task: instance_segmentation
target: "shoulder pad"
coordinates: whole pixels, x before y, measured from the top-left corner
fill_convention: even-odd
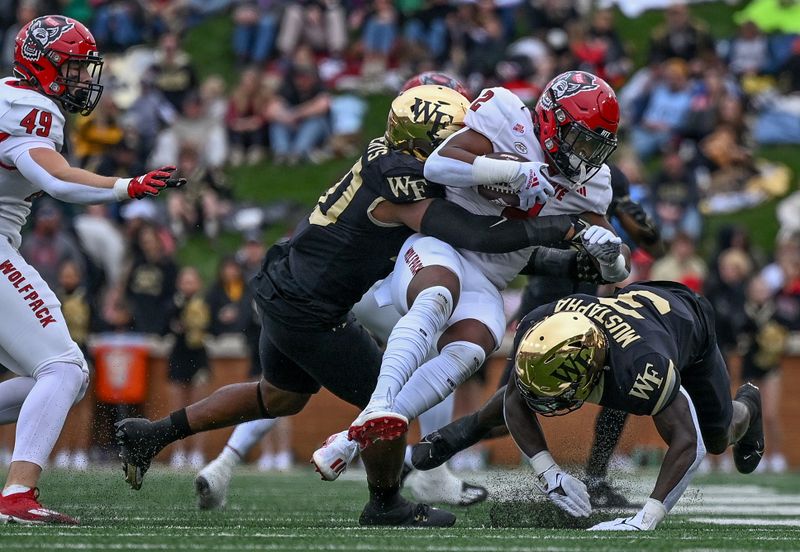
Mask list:
[[[502,87],[485,88],[474,102],[470,106],[464,120],[465,126],[483,135],[493,142],[510,120],[515,120],[519,115],[520,110],[527,110],[525,104],[511,91]]]
[[[0,132],[12,136],[24,137],[28,136],[51,139],[59,148],[63,145],[65,119],[58,107],[51,99],[36,91],[13,86],[10,80],[3,80],[0,84]]]

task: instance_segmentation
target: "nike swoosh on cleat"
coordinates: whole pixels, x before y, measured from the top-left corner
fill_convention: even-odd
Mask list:
[[[492,228],[501,224],[508,221],[508,220],[504,215],[500,220],[490,226],[489,228]]]

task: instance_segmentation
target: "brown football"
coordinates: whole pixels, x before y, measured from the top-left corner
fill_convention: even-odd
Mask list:
[[[519,197],[507,183],[498,183],[493,185],[483,185],[477,186],[478,193],[483,197],[493,203],[505,207],[519,207]],[[524,162],[529,160],[516,153],[510,152],[494,152],[486,155],[486,157],[496,159],[518,161]]]

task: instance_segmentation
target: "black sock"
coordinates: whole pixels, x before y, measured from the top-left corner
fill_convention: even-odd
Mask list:
[[[153,435],[152,434],[154,448],[159,451],[166,446],[173,442],[194,434],[189,426],[185,408],[172,413],[167,417],[163,418],[154,422],[152,427]]]
[[[388,510],[398,505],[402,500],[400,493],[400,485],[389,487],[376,487],[371,484],[369,484],[370,501],[372,505],[381,510]]]

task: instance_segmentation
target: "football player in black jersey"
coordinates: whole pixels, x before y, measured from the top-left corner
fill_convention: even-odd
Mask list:
[[[229,385],[157,422],[131,418],[117,423],[117,435],[127,482],[137,490],[152,459],[165,445],[192,434],[254,419],[287,416],[298,413],[322,386],[349,403],[364,408],[375,386],[382,356],[375,342],[354,318],[350,310],[374,282],[388,275],[403,241],[417,230],[461,248],[492,252],[511,251],[532,245],[554,243],[573,237],[578,222],[570,216],[544,217],[511,221],[503,217],[475,215],[443,199],[443,189],[423,178],[423,160],[444,138],[460,128],[469,102],[454,90],[431,85],[409,89],[393,101],[385,136],[372,140],[349,172],[322,195],[309,217],[301,223],[288,242],[271,247],[253,285],[262,320],[260,347],[263,377],[260,382]],[[398,492],[403,455],[395,452],[405,446],[404,438],[372,447],[363,454],[371,497],[359,520],[364,525],[449,526],[456,518],[448,512],[405,501]]]
[[[504,423],[537,475],[537,487],[559,507],[575,517],[587,517],[592,510],[585,484],[562,470],[552,459],[536,415],[548,416],[566,414],[589,402],[639,415],[650,415],[668,448],[653,492],[636,515],[594,525],[593,530],[653,530],[678,501],[706,452],[721,454],[731,444],[738,471],[749,474],[757,467],[764,449],[760,394],[758,388],[748,383],[740,387],[733,401],[730,396],[728,371],[716,341],[712,306],[706,300],[676,282],[646,282],[621,288],[614,297],[602,298],[576,293],[535,309],[522,320],[515,335],[513,379],[478,412],[454,422],[425,437],[414,449],[412,461],[419,470],[437,466],[485,435],[489,417],[494,417],[494,427]]]

